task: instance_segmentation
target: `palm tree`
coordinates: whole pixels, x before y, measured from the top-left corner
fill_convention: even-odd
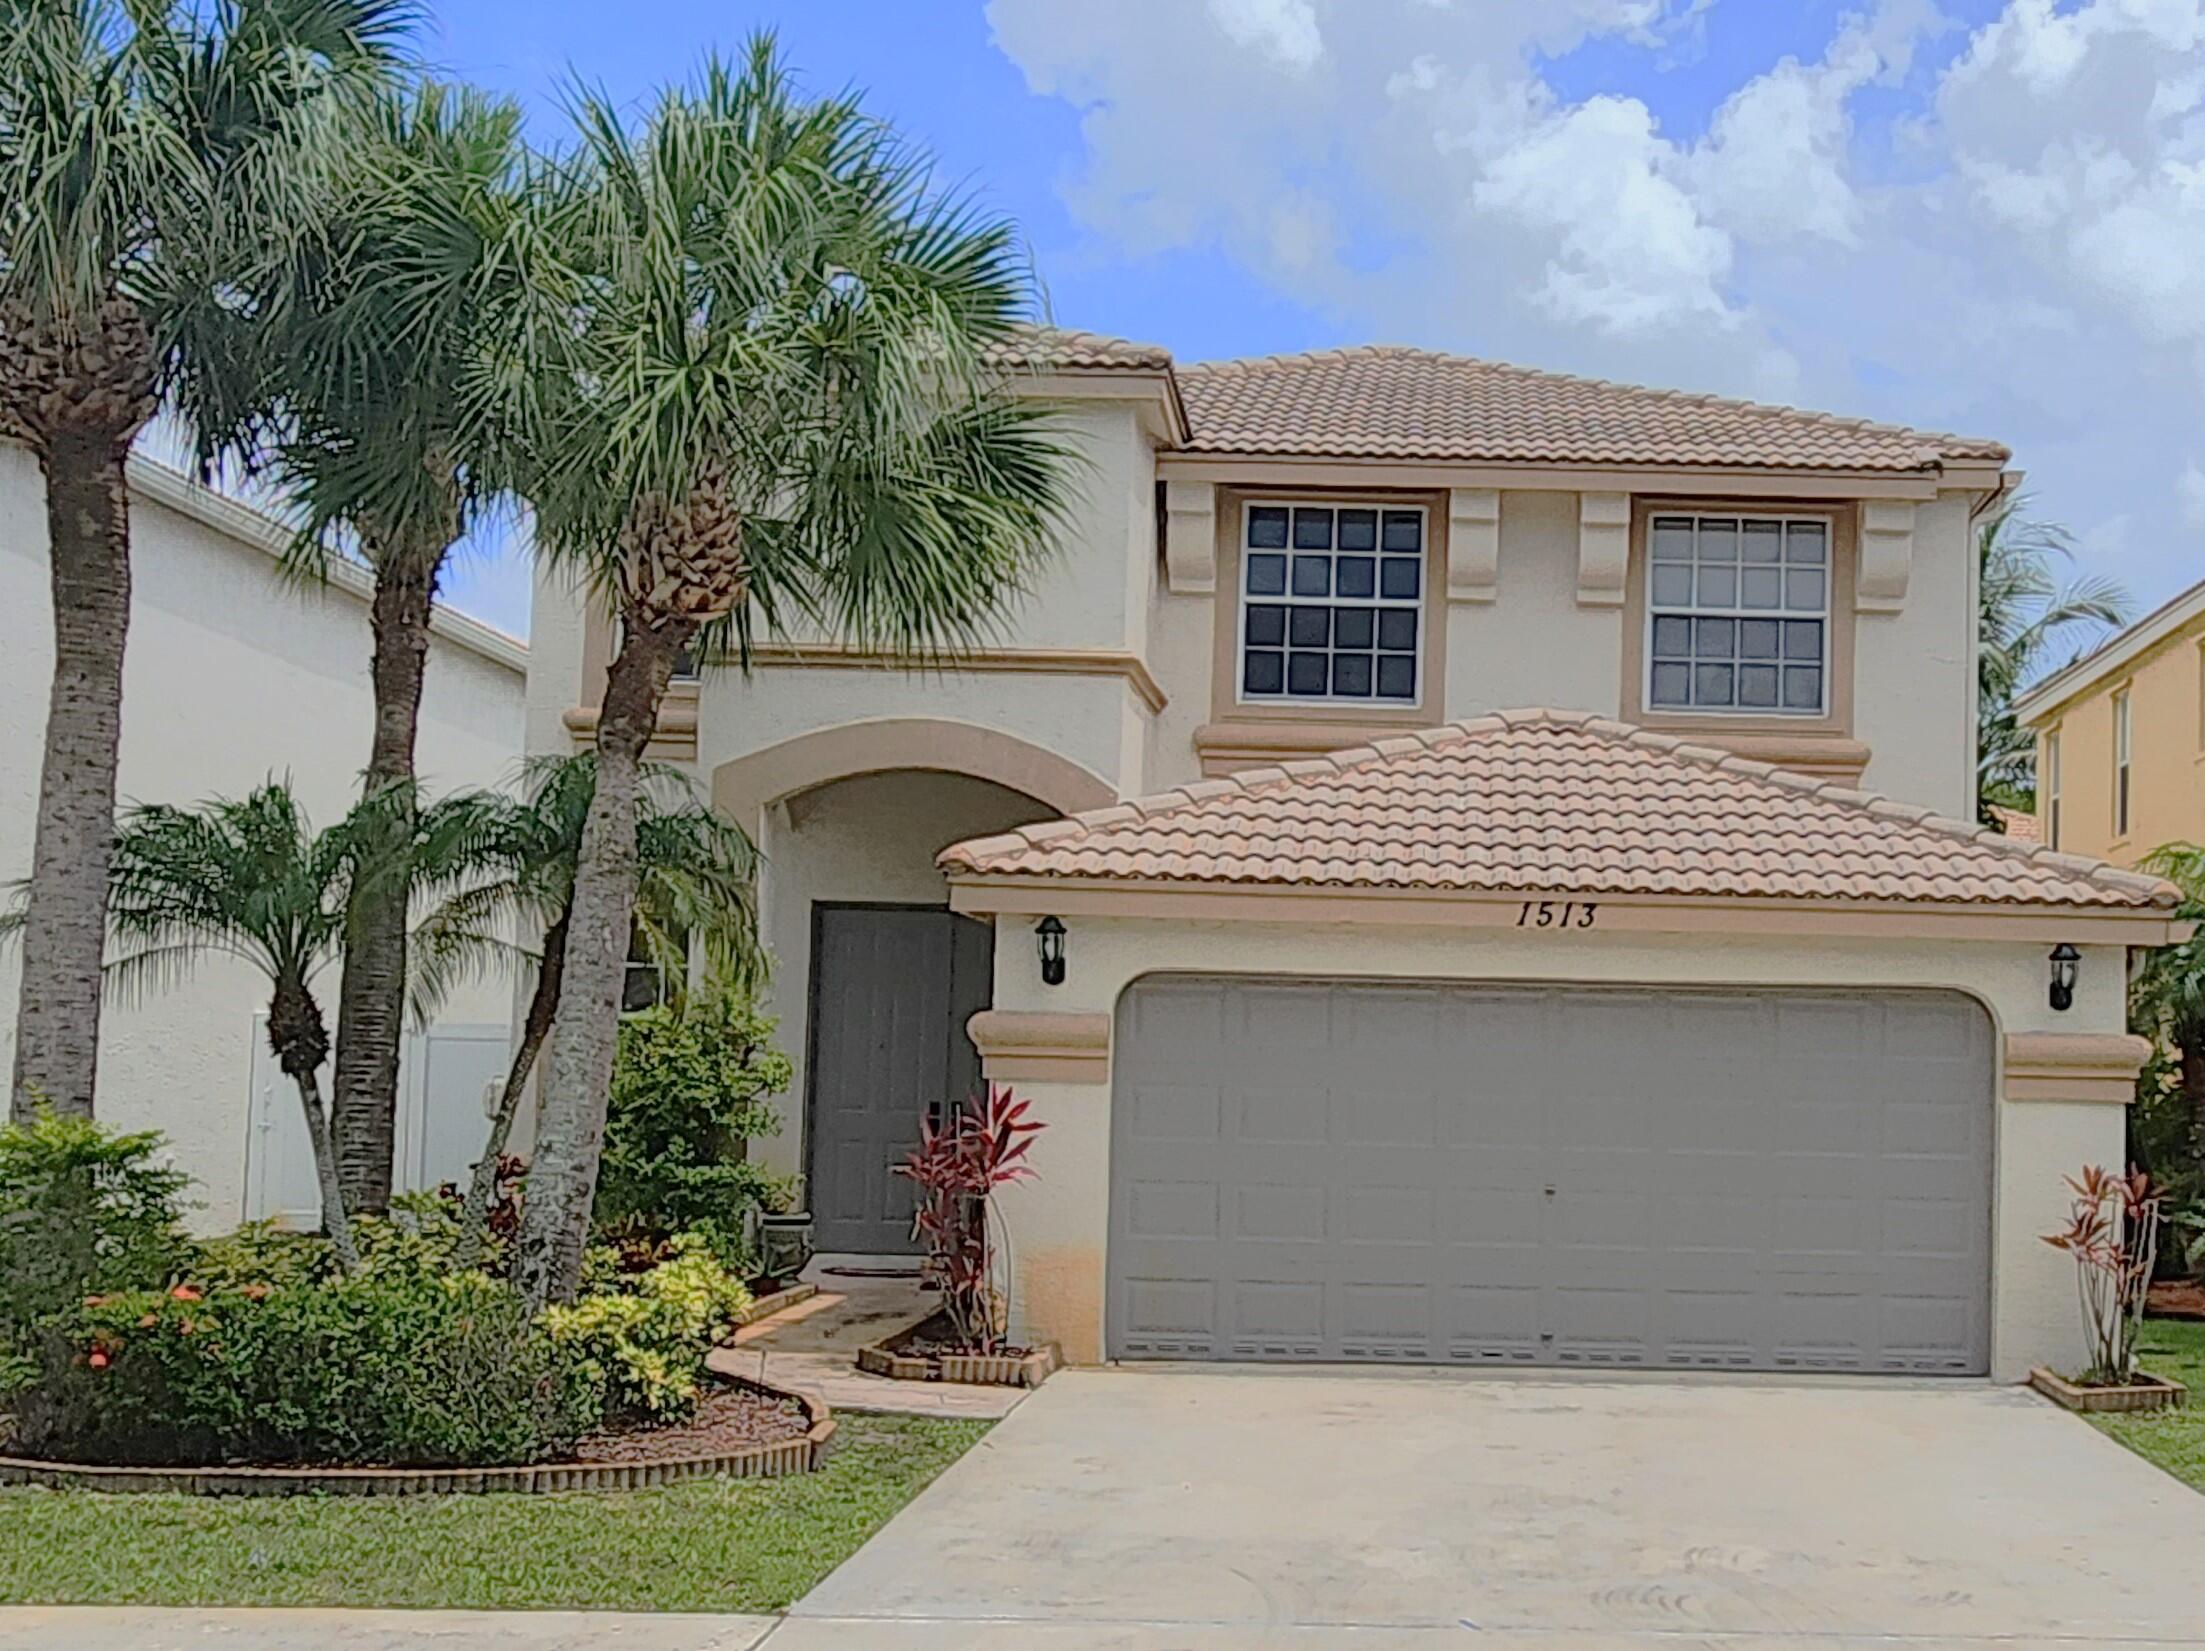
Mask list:
[[[106,912],[118,953],[106,967],[109,986],[127,995],[177,981],[206,955],[228,955],[251,963],[269,979],[268,1036],[271,1051],[297,1090],[315,1162],[326,1230],[341,1266],[356,1264],[349,1205],[340,1182],[319,1077],[331,1045],[314,982],[341,953],[350,902],[364,888],[394,890],[400,900],[437,895],[474,880],[489,861],[485,830],[501,800],[468,792],[426,806],[393,788],[364,799],[333,827],[315,832],[287,785],[271,780],[239,800],[217,799],[191,807],[148,805],[129,810],[118,824]]]
[[[601,96],[578,94],[579,149],[566,161],[553,217],[570,312],[533,342],[544,371],[527,406],[537,544],[555,565],[578,571],[621,625],[596,728],[597,776],[575,877],[566,948],[565,1010],[548,1060],[516,1276],[533,1301],[570,1299],[576,1289],[595,1189],[635,885],[637,773],[677,654],[747,640],[754,620],[816,624],[863,644],[919,654],[950,650],[982,631],[1037,567],[1066,494],[1070,459],[1049,415],[1012,397],[990,357],[1032,310],[1034,293],[1010,225],[931,191],[925,164],[847,97],[800,101],[769,37],[756,37],[739,69],[710,60],[693,88],[668,90],[635,129]]]
[[[455,971],[474,971],[516,931],[542,934],[530,999],[482,1157],[474,1167],[461,1222],[462,1265],[472,1265],[479,1252],[502,1158],[521,1097],[560,1009],[576,871],[595,786],[596,757],[588,753],[535,759],[525,765],[521,799],[485,799],[490,814],[477,834],[494,873],[451,894],[420,924],[416,977],[417,1014],[424,1014],[446,990]],[[685,774],[671,767],[648,765],[640,772],[637,796],[637,885],[634,928],[645,955],[667,976],[686,972],[693,943],[714,976],[737,985],[753,985],[764,973],[756,946],[755,853],[745,833],[712,810]]]
[[[166,397],[186,390],[269,225],[308,217],[324,115],[350,95],[387,77],[410,10],[405,0],[238,0],[208,8],[97,0],[9,0],[0,13],[0,433],[32,448],[45,475],[55,646],[25,932],[10,1111],[22,1119],[40,1097],[62,1112],[89,1116],[94,1098],[105,893],[113,834],[123,655],[130,608],[129,534],[123,465],[132,442]]]
[[[491,335],[526,293],[527,188],[517,105],[429,82],[377,100],[352,131],[328,208],[287,250],[250,315],[241,316],[217,404],[200,410],[211,441],[280,478],[301,510],[293,567],[318,576],[337,536],[373,569],[371,682],[375,714],[365,773],[366,792],[411,787],[433,602],[448,556],[501,497],[500,433],[460,387],[492,354]],[[404,903],[359,888],[349,911],[332,1078],[331,1115],[339,1172],[354,1210],[380,1214],[390,1199],[407,965]]]
[[[2129,598],[2117,581],[2091,576],[2060,585],[2056,563],[2073,555],[2067,530],[2027,515],[2028,499],[2019,495],[2003,502],[1978,526],[1978,811],[1982,823],[1996,825],[1992,805],[2028,810],[2035,799],[2035,751],[2033,736],[2016,724],[2013,701],[2030,682],[2085,652],[2107,631],[2127,622]],[[2065,655],[2056,665],[2048,657],[2057,650]]]

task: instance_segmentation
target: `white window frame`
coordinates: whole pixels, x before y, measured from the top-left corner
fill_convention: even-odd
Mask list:
[[[632,918],[629,948],[624,956],[621,986],[621,1017],[625,1018],[672,1004],[678,991],[686,989],[694,969],[695,947],[692,937],[686,948],[688,957],[677,979],[673,972],[635,955],[637,928]],[[632,1008],[628,1006],[628,981],[640,972],[647,972],[657,980],[650,1002]]]
[[[1239,592],[1232,638],[1231,660],[1235,705],[1251,707],[1325,707],[1387,713],[1414,712],[1423,709],[1432,618],[1432,512],[1423,504],[1352,495],[1348,496],[1252,496],[1242,500],[1235,574]],[[1368,696],[1337,695],[1251,694],[1246,690],[1246,669],[1248,609],[1253,605],[1336,609],[1348,605],[1411,611],[1417,614],[1417,644],[1411,656],[1414,694],[1407,699],[1378,696],[1374,668],[1373,693]],[[1383,518],[1385,512],[1412,513],[1419,517],[1418,592],[1416,598],[1295,597],[1292,592],[1292,528],[1289,514],[1289,543],[1283,552],[1251,549],[1249,537],[1253,511],[1258,508],[1368,509],[1379,513],[1380,547],[1383,543]],[[1248,590],[1248,559],[1253,554],[1284,554],[1288,561],[1287,590],[1279,595],[1251,596]],[[1337,562],[1337,523],[1334,548],[1326,553]],[[1335,652],[1329,641],[1325,651],[1328,661]],[[1382,561],[1383,549],[1373,549],[1372,556]],[[1281,643],[1281,652],[1291,652],[1291,643]]]
[[[2128,838],[2132,827],[2132,712],[2130,687],[2125,685],[2113,694],[2113,756],[2114,760],[2113,837],[2117,840]]]
[[[2046,846],[2055,850],[2060,847],[2061,827],[2061,734],[2057,727],[2045,733],[2040,781],[2045,805]]]
[[[1775,511],[1688,506],[1656,509],[1647,514],[1642,552],[1645,601],[1641,642],[1643,663],[1639,686],[1643,713],[1660,718],[1772,718],[1795,722],[1827,719],[1832,713],[1836,659],[1836,605],[1838,524],[1834,515],[1808,511]],[[1819,525],[1825,530],[1821,610],[1747,608],[1736,602],[1726,608],[1697,606],[1686,608],[1655,603],[1654,533],[1660,520],[1683,517],[1693,522],[1695,537],[1702,521],[1729,520],[1743,526],[1746,521]],[[1812,708],[1778,705],[1769,707],[1676,705],[1657,702],[1654,690],[1656,662],[1655,637],[1657,620],[1661,618],[1759,620],[1814,620],[1821,625],[1822,641],[1818,703]],[[1743,569],[1742,548],[1736,567]],[[1784,665],[1780,644],[1778,667]],[[1702,565],[1695,554],[1694,569]]]

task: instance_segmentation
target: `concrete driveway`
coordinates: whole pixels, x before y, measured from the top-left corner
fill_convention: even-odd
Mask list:
[[[1976,1386],[1462,1379],[1441,1374],[1271,1374],[1150,1370],[1064,1373],[1023,1405],[767,1635],[764,1651],[1383,1651],[1721,1647],[1728,1651],[2116,1647],[2123,1651],[2205,1646],[2205,1499],[2029,1394]]]

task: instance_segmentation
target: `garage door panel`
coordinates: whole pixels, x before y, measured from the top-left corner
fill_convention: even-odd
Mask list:
[[[1717,1368],[1979,1371],[1987,1367],[1991,1032],[1981,1008],[1959,995],[1488,987],[1188,979],[1142,983],[1126,995],[1117,1041],[1108,1319],[1111,1351],[1123,1356],[1400,1360]]]

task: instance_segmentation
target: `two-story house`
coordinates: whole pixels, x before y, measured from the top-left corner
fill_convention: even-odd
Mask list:
[[[2168,842],[2205,842],[2205,581],[2184,591],[2066,668],[2053,673],[2016,701],[2016,718],[2037,740],[2036,834],[2055,848],[2131,865]]]
[[[1181,366],[1162,350],[1076,332],[1033,335],[1019,389],[1058,404],[1087,456],[1078,514],[1049,573],[995,641],[949,668],[916,672],[827,640],[777,640],[679,690],[659,742],[763,848],[761,906],[785,1036],[801,1059],[778,1162],[804,1171],[823,1249],[908,1251],[908,1204],[889,1170],[924,1113],[992,1077],[1037,1100],[1036,1180],[1005,1194],[1019,1326],[1079,1359],[1163,1358],[2016,1374],[2075,1349],[2071,1265],[2037,1241],[2064,1210],[2061,1173],[2122,1157],[2122,1110],[2142,1048],[2122,1030],[2125,950],[2178,932],[2165,885],[1982,834],[1973,818],[1973,518],[2010,483],[1999,444],[1384,347]],[[568,750],[592,728],[611,627],[554,582],[538,586],[528,721],[532,750]]]

